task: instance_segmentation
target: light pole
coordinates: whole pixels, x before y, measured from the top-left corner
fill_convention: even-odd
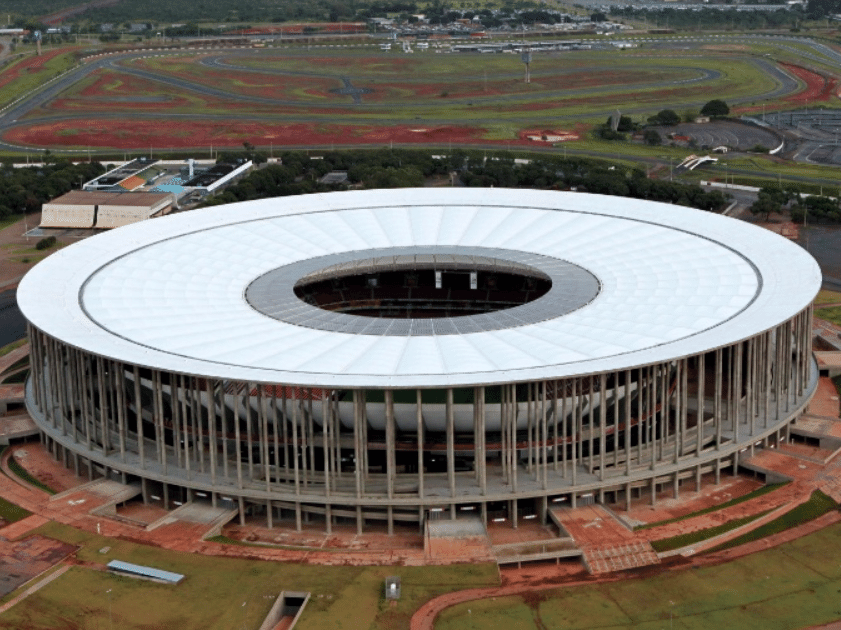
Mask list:
[[[110,630],[113,630],[112,607],[112,602],[111,595],[112,589],[109,589],[105,592],[108,594],[109,606],[109,626]]]

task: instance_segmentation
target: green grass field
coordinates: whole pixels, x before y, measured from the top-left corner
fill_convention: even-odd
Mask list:
[[[313,595],[297,630],[322,630],[373,628],[407,628],[410,616],[422,603],[439,594],[461,588],[498,585],[497,566],[489,564],[442,567],[327,567],[212,557],[168,551],[95,535],[51,522],[36,532],[81,546],[77,558],[102,566],[114,558],[185,574],[186,578],[179,586],[163,585],[84,568],[75,568],[7,612],[0,616],[0,628],[14,629],[29,628],[65,630],[108,628],[108,592],[110,588],[114,627],[123,630],[146,630],[167,628],[206,630],[257,629],[281,590],[309,591]],[[387,605],[382,596],[384,578],[398,574],[402,580],[402,597],[395,607]],[[100,553],[104,547],[111,547],[107,553]]]
[[[73,49],[52,58],[36,69],[27,69],[14,79],[4,85],[0,91],[0,107],[17,99],[45,83],[54,77],[71,68],[75,63],[75,53]],[[15,72],[17,66],[22,65],[29,57],[24,58],[5,67],[0,74],[0,80],[6,72]]]
[[[837,307],[821,308],[815,309],[815,315],[816,317],[830,321],[841,327],[841,307]]]
[[[834,526],[780,547],[758,553],[718,566],[672,571],[647,579],[634,579],[590,586],[549,590],[532,596],[473,601],[446,610],[439,619],[435,630],[459,630],[493,628],[526,630],[547,628],[649,630],[726,628],[730,630],[792,630],[841,618],[841,563],[831,551],[841,546],[841,525]]]

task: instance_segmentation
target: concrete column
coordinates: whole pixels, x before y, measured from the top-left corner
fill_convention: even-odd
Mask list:
[[[362,451],[365,445],[362,443],[360,426],[362,413],[361,407],[364,396],[364,391],[355,388],[352,392],[354,409],[353,418],[354,452],[354,473],[356,496],[357,500],[361,499],[363,494],[362,487],[363,482],[362,475]],[[357,518],[358,524],[358,530],[361,534],[361,523],[359,522],[361,517],[361,510],[358,510]]]
[[[133,365],[134,394],[133,401],[135,407],[137,444],[139,460],[141,469],[145,469],[145,441],[143,435],[143,431],[141,389],[139,369],[137,365]],[[86,420],[86,434],[88,430],[88,424]],[[87,438],[89,443],[90,438],[88,434]]]
[[[631,407],[631,370],[626,369],[624,375],[625,382],[624,387],[624,431],[623,431],[625,447],[625,472],[628,477],[631,473]],[[628,500],[630,503],[630,485],[627,485]]]
[[[657,409],[658,405],[657,390],[658,382],[662,382],[662,378],[658,378],[658,367],[652,365],[649,369],[650,373],[649,390],[649,399],[651,403],[649,407],[650,413],[650,439],[649,441],[651,450],[650,469],[652,470],[656,469],[658,440],[657,435]],[[662,389],[661,394],[660,414],[664,414],[667,397],[667,391]]]
[[[307,428],[307,441],[309,448],[309,465],[304,467],[307,478],[305,481],[305,485],[311,482],[314,483],[317,477],[316,473],[315,456],[316,445],[313,408],[314,406],[314,397],[312,388],[308,388],[307,409],[305,416]]]
[[[164,474],[167,474],[167,461],[164,436],[164,420],[163,401],[162,376],[160,370],[154,370],[153,375],[154,403],[155,408],[154,413],[155,430],[158,458]]]
[[[252,430],[252,419],[251,398],[250,393],[252,389],[252,383],[247,382],[242,384],[242,402],[244,414],[245,426],[245,445],[247,452],[247,477],[250,483],[254,481],[254,460],[253,456],[254,448],[254,434]],[[238,402],[239,395],[235,398]]]
[[[567,446],[569,437],[567,414],[567,397],[568,388],[566,378],[556,382],[556,409],[559,396],[561,399],[561,416],[560,420],[561,426],[561,463],[562,477],[565,478],[567,474]],[[555,421],[556,428],[558,420],[556,416]]]
[[[205,384],[207,400],[208,431],[209,435],[209,460],[211,480],[215,486],[217,479],[217,453],[218,446],[217,423],[218,415],[217,413],[212,384],[210,379],[206,379]],[[199,441],[197,448],[203,465],[203,462],[204,440],[200,429],[197,437]],[[203,466],[201,472],[203,472]]]
[[[298,408],[301,425],[300,426],[300,456],[301,460],[299,465],[302,487],[306,489],[309,485],[308,476],[309,461],[310,461],[308,452],[309,434],[307,418],[307,414],[302,400],[299,399],[294,402]]]
[[[607,396],[606,391],[606,376],[603,372],[599,377],[599,393],[600,397],[599,414],[599,427],[598,431],[599,435],[599,478],[602,482],[605,477],[605,461],[606,439]],[[591,420],[593,416],[593,412],[591,410]]]
[[[589,436],[588,440],[589,444],[588,463],[588,472],[592,475],[595,469],[595,445],[597,437],[596,432],[595,399],[595,392],[594,375],[588,376],[588,392],[587,397],[589,402],[588,407],[589,424],[588,429]]]
[[[242,452],[241,433],[239,411],[239,396],[235,393],[233,396],[234,418],[233,416],[234,427],[235,445],[234,452],[237,481],[237,488],[243,489]]]
[[[547,401],[546,382],[544,381],[539,384],[541,397],[540,413],[542,436],[539,454],[542,454],[542,489],[546,491],[548,484],[548,458],[549,440],[547,418]],[[545,519],[545,509],[544,514],[543,518]]]
[[[714,386],[713,409],[715,428],[715,437],[716,449],[720,450],[722,439],[722,379],[723,365],[722,348],[715,349],[715,365]]]
[[[331,405],[329,403],[326,390],[322,390],[321,402],[322,404],[322,436],[323,468],[325,496],[330,497],[331,476],[330,435],[332,423],[330,418],[332,411]],[[329,522],[329,518],[325,519]]]
[[[456,496],[455,469],[454,434],[455,434],[454,421],[453,392],[453,388],[447,388],[446,393],[446,436],[447,458],[447,470],[450,493],[451,498]],[[451,514],[455,517],[454,509]]]
[[[276,485],[280,486],[282,477],[280,460],[281,454],[280,435],[282,428],[279,412],[278,389],[278,385],[272,385],[270,390],[272,393],[269,402],[271,406],[271,413],[272,431],[274,451],[274,468],[276,480]],[[284,431],[284,452],[286,445],[286,436]],[[278,507],[278,518],[281,518],[281,509]],[[286,464],[285,458],[283,463]]]
[[[104,363],[102,357],[96,356],[97,380],[97,388],[99,395],[99,417],[98,436],[95,432],[94,439],[98,438],[103,454],[107,457],[109,453],[108,444],[108,421],[107,416],[108,412],[107,391],[104,375]],[[55,381],[61,413],[59,417],[62,421],[62,427],[63,433],[67,433],[63,420],[64,403],[63,398],[63,389],[60,382],[63,381],[63,374],[57,371],[55,377]],[[61,369],[61,365],[56,356],[57,370]]]
[[[125,395],[125,366],[121,363],[115,363],[114,368],[116,403],[118,434],[118,445],[121,461],[126,463],[126,423],[125,410],[126,406]]]
[[[263,467],[263,474],[265,478],[265,487],[267,492],[271,492],[271,472],[270,451],[268,421],[266,411],[266,401],[264,393],[264,386],[256,383],[257,391],[258,415],[260,450]],[[272,509],[271,502],[267,501],[267,512],[269,523],[271,522],[271,515]],[[271,523],[269,527],[271,530]]]
[[[389,500],[394,499],[395,459],[395,428],[393,398],[393,391],[389,389],[384,391],[385,399],[386,429],[386,468],[387,496]]]
[[[417,477],[418,485],[418,496],[422,501],[424,497],[424,435],[422,393],[422,389],[416,389],[416,427],[418,449],[417,454],[417,461],[418,473]]]
[[[513,492],[518,492],[518,467],[517,430],[517,420],[518,404],[515,385],[507,385],[506,387],[509,391],[509,426],[510,436],[509,440],[511,457],[510,463],[511,469],[512,486]]]
[[[530,475],[533,471],[534,438],[533,440],[534,424],[533,387],[534,383],[526,383],[526,393],[527,427],[526,469]]]
[[[696,356],[697,390],[696,407],[697,405],[697,414],[696,427],[697,433],[696,456],[700,457],[703,449],[704,433],[705,399],[705,355],[702,353]]]
[[[579,446],[580,434],[580,418],[579,416],[580,406],[578,398],[578,386],[579,380],[575,377],[572,381],[572,392],[571,396],[572,414],[571,423],[572,427],[571,436],[572,441],[571,448],[571,468],[572,486],[575,487],[577,480],[577,455]],[[575,494],[573,491],[573,501]]]
[[[293,463],[293,476],[295,492],[296,497],[301,495],[301,482],[299,468],[299,458],[300,454],[303,450],[299,442],[299,424],[298,420],[299,416],[299,410],[298,401],[293,399],[291,406],[292,410],[292,451],[291,455]],[[296,530],[300,532],[300,503],[296,501]]]
[[[742,369],[743,349],[744,347],[742,343],[737,343],[735,349],[735,371],[733,382],[733,390],[731,390],[731,396],[734,412],[733,426],[734,436],[734,442],[739,442],[739,426],[741,423],[741,418],[742,376]]]

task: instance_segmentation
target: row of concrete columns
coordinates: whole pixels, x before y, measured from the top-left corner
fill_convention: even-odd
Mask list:
[[[425,428],[423,390],[416,390],[416,431],[397,431],[393,390],[384,390],[384,403],[367,402],[365,390],[351,390],[346,396],[353,408],[352,428],[341,424],[338,399],[333,393],[312,388],[214,380],[192,375],[151,371],[78,350],[31,327],[34,402],[44,422],[66,442],[103,457],[113,468],[144,477],[144,472],[186,487],[209,487],[241,497],[261,491],[271,520],[272,505],[295,506],[296,521],[300,527],[303,504],[322,504],[329,523],[333,504],[351,506],[361,530],[367,512],[384,511],[390,530],[396,517],[442,505],[455,517],[457,505],[485,502],[575,492],[579,488],[622,486],[640,478],[654,479],[666,467],[689,469],[705,457],[712,462],[717,451],[737,445],[752,448],[752,436],[769,432],[783,421],[811,383],[811,307],[780,326],[739,343],[703,354],[610,373],[501,387],[499,403],[486,403],[486,386],[473,387],[473,431],[455,432],[453,389],[446,389],[444,436],[433,435]],[[370,404],[384,404],[385,430],[373,434],[367,414]],[[424,451],[446,454],[446,472],[425,471]],[[490,405],[500,405],[500,431],[488,434],[484,422]],[[473,458],[473,471],[456,471],[457,460]],[[371,464],[375,452],[382,469]],[[313,410],[320,406],[320,422]]]

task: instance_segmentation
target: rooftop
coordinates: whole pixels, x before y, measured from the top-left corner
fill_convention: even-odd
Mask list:
[[[736,342],[778,325],[808,306],[821,285],[817,263],[797,245],[749,224],[683,207],[623,198],[543,191],[492,189],[404,189],[333,193],[247,202],[192,212],[125,227],[62,249],[32,270],[20,285],[17,298],[24,314],[40,329],[88,351],[159,369],[247,381],[333,387],[440,387],[555,378],[621,369],[687,356]],[[586,271],[598,281],[598,295],[574,309],[520,321],[512,309],[484,315],[509,318],[504,326],[462,334],[391,335],[386,317],[375,320],[382,334],[360,334],[276,319],[252,307],[245,291],[259,277],[301,265],[301,276],[314,271],[319,258],[326,267],[348,261],[375,258],[381,250],[422,252],[470,250],[471,256],[484,249],[497,259],[507,250],[512,263],[527,261],[530,255],[563,262]],[[530,304],[539,306],[566,286],[560,277],[549,293]],[[302,302],[300,308],[319,310]]]

